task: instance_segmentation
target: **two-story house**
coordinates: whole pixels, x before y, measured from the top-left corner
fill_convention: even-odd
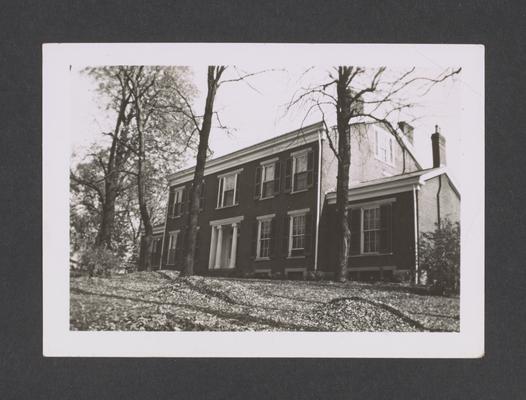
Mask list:
[[[201,197],[195,271],[199,274],[216,275],[252,275],[259,276],[280,275],[286,278],[304,278],[309,271],[319,271],[328,277],[334,273],[337,240],[334,236],[335,194],[337,171],[337,160],[329,146],[321,122],[273,138],[238,151],[207,161],[204,175],[204,189]],[[426,192],[426,182],[440,179],[441,197],[459,193],[445,174],[444,166],[422,170],[412,151],[412,128],[406,124],[401,124],[403,147],[379,124],[358,124],[351,127],[351,162],[349,200],[352,246],[349,267],[351,274],[373,272],[378,276],[416,269],[418,265],[415,241],[418,237],[418,224],[422,221],[429,225],[436,217],[427,217],[428,205],[416,209],[415,192],[426,193],[419,203],[428,201],[436,191]],[[187,214],[188,195],[195,168],[188,168],[169,177],[170,190],[165,225],[156,227],[152,263],[159,269],[181,269]],[[437,159],[445,157],[445,142],[437,132],[433,147],[437,148]],[[442,206],[442,214],[447,213],[448,206]],[[459,201],[453,207],[459,207]]]

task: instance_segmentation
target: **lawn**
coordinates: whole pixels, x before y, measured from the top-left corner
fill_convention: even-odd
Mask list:
[[[194,330],[229,331],[383,331],[459,331],[459,298],[415,294],[408,288],[400,285],[351,282],[346,283],[198,277],[180,278],[174,270],[153,272],[139,272],[107,278],[96,278],[78,277],[70,279],[70,330],[165,331]]]

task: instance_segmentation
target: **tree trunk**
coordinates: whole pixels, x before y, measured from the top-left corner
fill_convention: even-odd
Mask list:
[[[151,271],[152,269],[151,259],[153,239],[153,228],[151,222],[150,215],[148,211],[146,200],[146,189],[144,179],[143,165],[145,158],[144,134],[143,133],[142,119],[140,102],[137,85],[134,88],[134,97],[135,115],[138,139],[137,177],[138,201],[141,219],[144,229],[144,248],[146,251],[144,257],[144,266],[147,271]],[[143,69],[139,69],[139,75]]]
[[[194,177],[189,199],[189,210],[187,224],[185,245],[184,268],[181,275],[189,276],[194,274],[194,258],[196,245],[199,209],[199,204],[202,188],[208,145],[212,122],[214,102],[220,77],[225,68],[221,66],[209,66],[207,79],[208,83],[208,89],[202,125],[199,134],[199,142]]]
[[[350,249],[350,228],[348,224],[347,211],[349,183],[349,173],[351,158],[350,130],[349,123],[351,116],[351,103],[352,97],[350,89],[347,86],[349,71],[348,67],[338,67],[339,75],[337,83],[337,118],[338,140],[338,153],[339,157],[336,196],[336,236],[339,240],[338,247],[338,254],[336,274],[336,279],[344,283],[347,279],[348,260]]]
[[[111,248],[111,242],[115,217],[115,204],[117,196],[118,182],[123,162],[123,156],[124,147],[122,143],[125,139],[127,128],[121,129],[121,125],[125,122],[126,109],[129,103],[129,94],[123,89],[119,107],[119,111],[114,132],[107,165],[106,166],[104,200],[102,204],[101,221],[99,229],[96,238],[95,245]]]

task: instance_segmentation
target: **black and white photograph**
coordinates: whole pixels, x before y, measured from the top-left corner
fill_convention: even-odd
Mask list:
[[[483,353],[483,262],[483,205],[480,195],[483,191],[483,69],[480,46],[325,45],[90,45],[51,45],[44,51],[44,144],[51,168],[59,172],[44,191],[44,228],[51,227],[44,244],[44,334],[49,354],[92,355],[212,355],[287,356],[434,356],[480,357]],[[58,80],[64,99],[49,87]],[[56,113],[68,114],[65,121],[57,122]],[[107,341],[90,353],[89,345]],[[174,345],[163,353],[162,344]],[[346,349],[340,344],[354,340]]]

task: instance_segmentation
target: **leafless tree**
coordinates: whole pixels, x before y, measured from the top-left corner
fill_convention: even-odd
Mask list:
[[[210,152],[209,145],[209,139],[214,117],[220,129],[229,129],[222,124],[218,114],[214,109],[214,104],[218,90],[222,84],[243,81],[252,89],[258,91],[250,83],[247,78],[269,71],[267,70],[250,73],[245,72],[234,66],[230,67],[233,73],[233,77],[228,79],[224,79],[223,75],[228,66],[208,66],[207,73],[207,93],[203,115],[197,115],[194,111],[190,101],[186,101],[183,107],[174,111],[182,113],[192,121],[192,125],[193,132],[197,133],[199,137],[195,170],[189,197],[189,211],[187,219],[184,252],[184,268],[181,274],[188,276],[194,274],[194,259],[196,244],[199,209],[199,202],[202,190],[205,167],[207,156]],[[185,99],[184,95],[180,93],[181,97]]]
[[[304,121],[313,112],[319,112],[325,125],[326,137],[330,147],[338,161],[338,171],[336,193],[336,237],[338,238],[337,279],[342,282],[347,279],[347,270],[350,247],[350,228],[348,223],[347,206],[351,160],[351,126],[358,124],[378,123],[382,125],[391,133],[402,148],[406,149],[400,130],[393,122],[397,116],[415,105],[409,98],[415,99],[425,95],[436,85],[460,73],[461,69],[446,69],[434,78],[419,75],[415,67],[403,72],[389,71],[386,67],[366,68],[354,66],[338,66],[328,71],[328,80],[320,84],[309,85],[301,88],[296,92],[286,108],[288,112],[296,107],[306,111]],[[326,113],[336,111],[336,135],[327,124]],[[305,74],[313,69],[309,68]]]

